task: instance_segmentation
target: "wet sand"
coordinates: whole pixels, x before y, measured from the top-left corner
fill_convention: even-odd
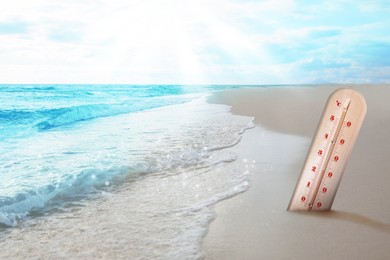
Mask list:
[[[242,171],[250,170],[250,187],[247,192],[215,205],[216,218],[211,224],[203,244],[206,259],[388,259],[390,252],[390,191],[389,187],[390,181],[390,141],[388,137],[390,126],[390,85],[330,85],[332,86],[261,88],[251,88],[232,90],[219,93],[210,98],[210,102],[226,104],[232,106],[232,113],[255,117],[256,127],[245,133],[241,142],[234,148],[239,155],[239,163]],[[286,210],[319,120],[328,96],[339,87],[352,87],[365,96],[368,109],[367,114],[342,180],[331,211],[320,213],[302,213],[290,212]]]

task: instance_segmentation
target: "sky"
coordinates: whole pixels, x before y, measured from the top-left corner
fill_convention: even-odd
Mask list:
[[[0,0],[0,83],[53,84],[69,83],[104,84],[304,84],[331,83],[390,83],[390,0],[336,0],[330,1],[300,0],[96,0]]]

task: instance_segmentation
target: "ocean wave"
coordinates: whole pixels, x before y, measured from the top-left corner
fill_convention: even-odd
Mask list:
[[[59,108],[32,110],[22,110],[18,109],[12,110],[0,110],[0,124],[3,127],[19,125],[20,126],[32,127],[41,131],[75,123],[102,117],[113,116],[127,113],[136,112],[168,105],[177,104],[191,100],[188,98],[166,98],[157,100],[152,98],[148,100],[143,100],[143,102],[138,102],[136,99],[131,102],[119,104],[107,104],[103,103],[95,104],[87,104],[75,106]]]
[[[33,91],[31,90],[42,91],[52,91],[57,90],[57,88],[53,86],[33,86],[35,87],[27,88],[27,90]]]
[[[113,116],[121,114],[136,112],[159,107],[179,103],[180,99],[176,100],[168,100],[161,102],[145,102],[137,104],[94,104],[77,106],[66,108],[56,109],[52,109],[44,112],[43,114],[48,115],[47,119],[35,124],[35,127],[40,130],[48,130],[54,128],[79,122],[93,119],[102,117]]]
[[[116,104],[112,105],[106,104],[90,104],[88,105],[84,105],[60,108],[33,110],[0,110],[0,124],[6,125],[32,125],[40,130],[47,130],[52,128],[77,122],[96,118],[109,116],[131,112],[138,109],[126,104]]]
[[[58,89],[54,86],[48,85],[3,85],[0,92],[24,92],[43,91],[54,91]]]
[[[118,105],[96,104],[86,105],[77,106],[66,108],[54,109],[48,110],[43,113],[48,118],[38,123],[34,126],[40,130],[46,130],[65,125],[96,118],[110,116],[119,114],[124,113],[132,112],[132,108],[127,105]]]
[[[29,120],[29,121],[34,118],[35,118],[36,115],[39,115],[39,112],[27,110],[0,110],[0,124],[5,124],[9,123],[16,124],[24,122],[25,120]]]
[[[139,162],[133,165],[116,167],[104,169],[87,169],[75,174],[66,175],[61,179],[48,183],[36,188],[26,188],[11,196],[0,196],[0,225],[15,227],[22,220],[29,216],[33,212],[41,214],[55,208],[60,209],[73,201],[78,201],[91,195],[99,193],[103,191],[108,191],[124,182],[131,182],[148,174],[161,172],[169,170],[178,169],[181,171],[186,168],[193,167],[200,168],[209,166],[207,161],[208,155],[205,155],[204,151],[196,151],[191,149],[184,151],[176,152],[160,158],[151,158],[147,159],[143,162]],[[212,164],[222,163],[233,159],[229,158],[223,160],[217,161]],[[207,165],[201,166],[202,162]]]
[[[104,169],[92,168],[83,170],[76,174],[66,174],[61,178],[38,187],[30,188],[26,187],[12,196],[0,196],[0,225],[12,227],[17,226],[19,222],[29,217],[32,213],[41,214],[56,208],[60,210],[70,203],[89,197],[93,194],[99,194],[103,191],[110,191],[119,185],[137,180],[149,174],[162,177],[171,176],[194,170],[211,169],[220,164],[224,164],[236,160],[236,155],[229,153],[218,156],[211,154],[215,150],[223,149],[223,145],[216,149],[194,149],[190,148],[165,154],[155,157],[145,157],[143,161],[135,163],[131,165],[113,167]],[[224,145],[225,148],[235,145],[240,139],[240,134],[230,141],[232,142]],[[250,128],[250,124],[242,130]]]
[[[63,108],[40,110],[8,110],[2,116],[12,121],[31,120],[31,126],[40,130],[36,135],[13,142],[7,142],[0,147],[6,156],[0,159],[3,163],[2,172],[2,187],[0,195],[0,225],[15,226],[23,220],[60,210],[68,210],[71,203],[83,204],[84,199],[93,197],[107,191],[116,191],[120,185],[138,183],[151,178],[162,180],[169,176],[181,178],[187,172],[189,177],[195,169],[197,173],[210,171],[219,165],[224,165],[235,160],[237,156],[223,150],[240,142],[242,132],[253,126],[251,118],[236,116],[232,117],[228,112],[228,107],[221,105],[208,105],[203,98],[184,104],[150,111],[104,119],[95,123],[81,125],[82,130],[69,128],[65,133],[58,131],[39,132],[89,119],[185,102],[188,98],[173,96],[171,97],[143,99],[143,106],[135,106],[131,104],[92,104]],[[108,129],[104,127],[107,122],[116,126]],[[238,186],[234,178],[234,187]]]
[[[74,175],[68,175],[64,178],[44,185],[38,188],[27,188],[19,192],[13,196],[4,196],[0,197],[0,224],[7,226],[16,226],[20,220],[24,219],[32,212],[43,213],[54,208],[59,209],[72,201],[79,200],[99,191],[104,190],[104,188],[110,189],[113,185],[121,182],[125,177],[130,175],[134,179],[146,173],[144,168],[136,169],[124,166],[105,170],[97,169],[90,169],[82,171],[78,174]]]

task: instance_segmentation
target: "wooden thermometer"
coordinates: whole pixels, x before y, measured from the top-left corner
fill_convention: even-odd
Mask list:
[[[331,94],[326,105],[320,122],[307,157],[299,179],[287,210],[316,211],[325,211],[330,210],[338,188],[349,157],[357,137],[364,118],[366,113],[366,103],[364,97],[359,93],[351,89],[340,89]]]

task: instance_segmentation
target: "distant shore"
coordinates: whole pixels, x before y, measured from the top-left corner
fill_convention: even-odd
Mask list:
[[[240,170],[248,170],[248,161],[250,161],[250,188],[247,192],[215,205],[216,219],[211,224],[203,245],[206,259],[387,259],[390,254],[390,205],[385,198],[390,198],[389,150],[390,142],[388,135],[390,124],[390,85],[329,85],[331,86],[297,87],[250,88],[224,91],[210,97],[209,102],[226,104],[232,106],[231,113],[255,117],[256,127],[246,132],[241,142],[234,148],[239,156]],[[367,101],[368,111],[331,211],[319,214],[299,214],[286,211],[288,204],[322,111],[328,97],[334,90],[343,87],[351,87],[364,95]]]

